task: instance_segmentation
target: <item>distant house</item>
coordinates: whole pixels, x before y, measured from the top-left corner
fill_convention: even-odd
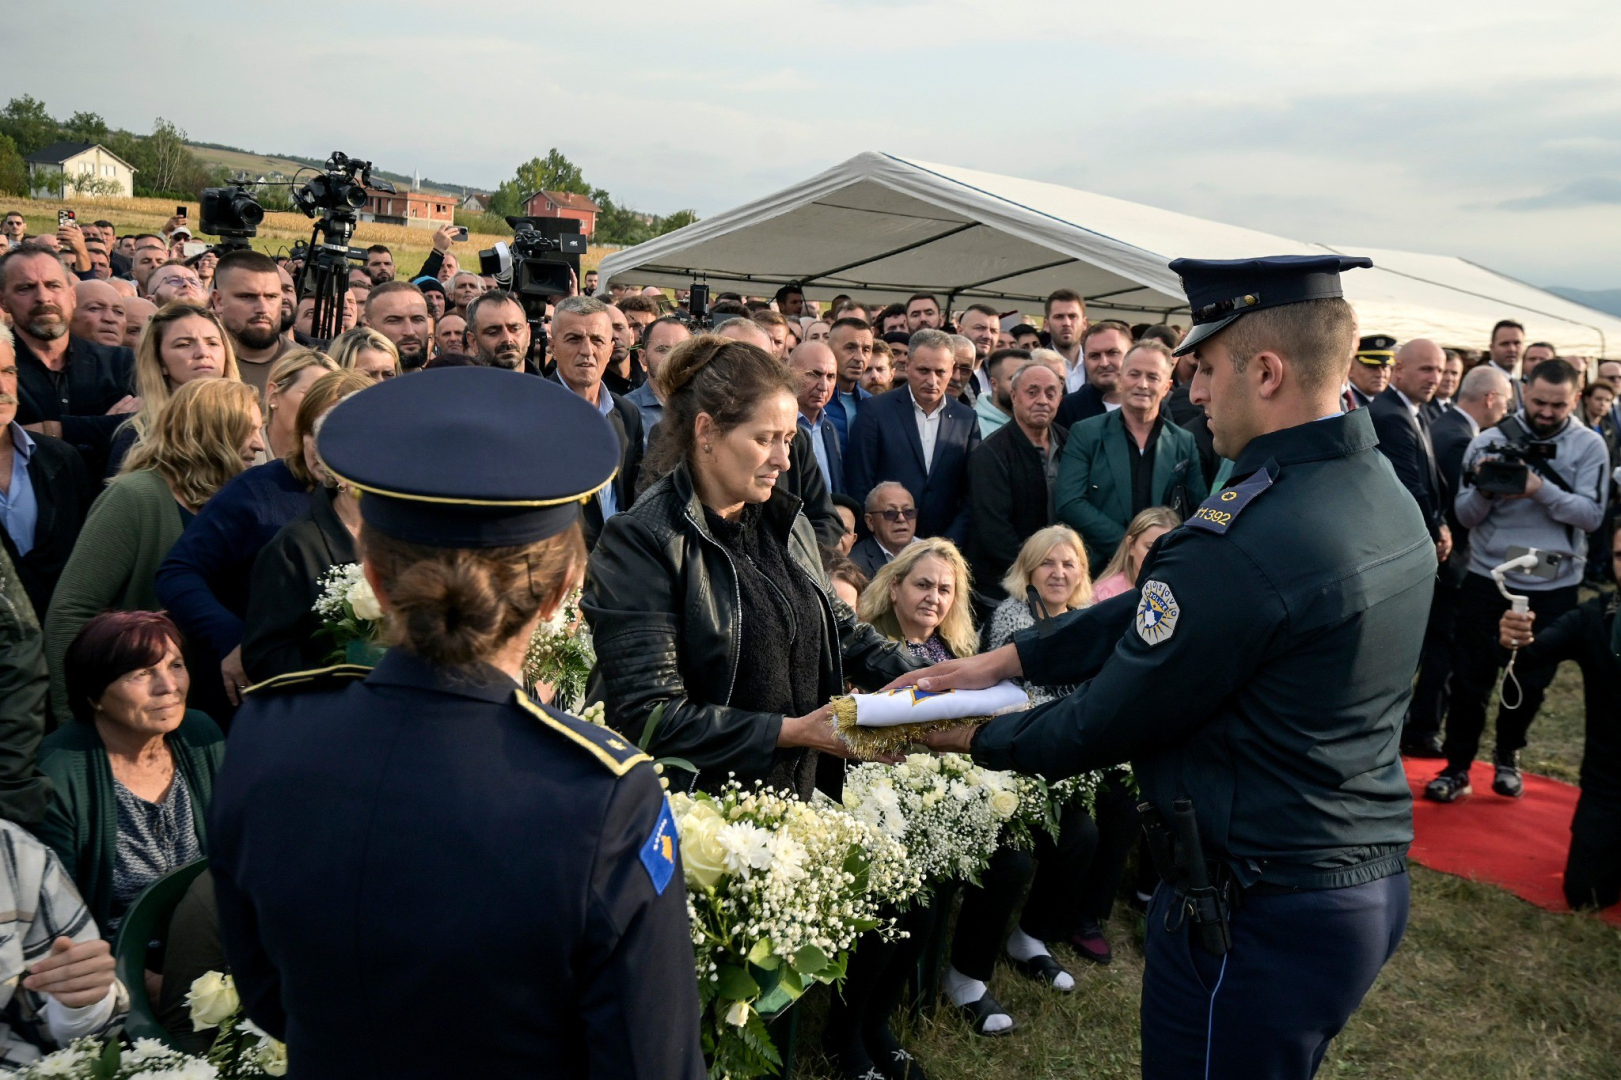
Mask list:
[[[81,187],[88,189],[91,185],[82,182],[90,179],[117,184],[117,190],[95,191],[97,195],[132,197],[134,167],[99,144],[65,141],[52,144],[28,156],[26,162],[29,173],[31,194],[37,198],[62,197],[78,193]]]
[[[580,232],[588,238],[593,234],[596,216],[600,208],[587,197],[574,193],[550,191],[540,191],[527,196],[524,201],[526,217],[571,219],[580,223]]]
[[[443,225],[453,223],[457,201],[454,195],[409,190],[389,192],[368,189],[366,203],[358,212],[358,217],[362,220],[413,227],[436,229]]]
[[[489,205],[489,197],[486,193],[476,192],[470,192],[465,194],[460,203],[460,208],[473,213],[483,213],[488,211]]]

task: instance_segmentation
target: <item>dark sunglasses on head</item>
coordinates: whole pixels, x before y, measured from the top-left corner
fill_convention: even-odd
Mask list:
[[[912,521],[916,519],[918,510],[914,507],[902,510],[888,509],[875,512],[889,523],[896,523],[903,520]]]

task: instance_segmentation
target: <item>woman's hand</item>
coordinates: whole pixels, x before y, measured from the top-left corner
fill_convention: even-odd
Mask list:
[[[835,728],[831,705],[825,705],[809,714],[798,717],[784,717],[777,745],[781,747],[805,747],[847,759],[873,760],[893,765],[903,759],[902,755],[887,754],[872,758],[863,758],[844,741]]]
[[[1500,622],[1500,642],[1504,648],[1516,649],[1531,644],[1533,640],[1532,627],[1535,617],[1535,612],[1517,613],[1510,610],[1503,613]]]
[[[26,988],[53,997],[66,1007],[79,1008],[95,1004],[103,998],[114,980],[115,963],[109,943],[102,939],[77,943],[66,937],[58,937],[52,944],[50,953],[33,966],[23,983]]]
[[[927,668],[912,671],[891,683],[884,690],[896,689],[915,685],[923,691],[967,690],[985,689],[1006,679],[1015,678],[1023,673],[1016,647],[1010,644],[998,649],[970,657],[952,660]]]

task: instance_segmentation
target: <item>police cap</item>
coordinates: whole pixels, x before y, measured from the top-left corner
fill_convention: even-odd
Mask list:
[[[329,472],[359,490],[361,515],[368,525],[398,540],[439,547],[480,548],[522,545],[556,535],[578,521],[580,504],[613,479],[621,449],[612,428],[596,408],[561,385],[508,370],[484,367],[454,367],[417,373],[386,381],[345,399],[328,414],[318,437],[318,453]]]
[[[1232,260],[1177,259],[1168,266],[1180,276],[1192,311],[1192,328],[1173,354],[1180,357],[1192,351],[1196,346],[1247,313],[1315,299],[1342,298],[1339,274],[1348,269],[1373,266],[1370,258],[1330,255],[1294,255]]]
[[[1397,341],[1394,337],[1384,334],[1363,335],[1359,340],[1355,357],[1360,363],[1370,366],[1389,366],[1393,361]]]

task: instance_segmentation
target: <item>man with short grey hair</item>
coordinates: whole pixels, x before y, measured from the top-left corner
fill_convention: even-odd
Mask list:
[[[591,297],[575,296],[559,300],[554,310],[550,339],[555,367],[553,378],[598,409],[614,430],[621,447],[621,464],[617,477],[586,502],[581,516],[588,548],[593,546],[607,520],[633,503],[644,445],[640,410],[632,403],[613,394],[602,382],[613,348],[613,325],[608,305]]]
[[[974,342],[962,334],[949,334],[953,354],[953,370],[947,393],[973,409],[980,391],[976,377],[979,360]]]
[[[864,517],[870,535],[858,541],[850,550],[850,558],[871,578],[915,538],[917,515],[916,502],[903,484],[887,480],[873,488],[864,501]]]

